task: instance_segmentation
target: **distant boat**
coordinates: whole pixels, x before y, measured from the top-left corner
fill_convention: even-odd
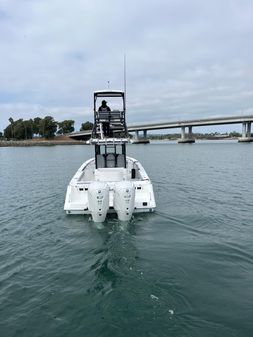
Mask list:
[[[68,185],[65,201],[64,209],[67,214],[91,214],[94,222],[102,222],[105,220],[107,213],[117,213],[118,219],[122,221],[127,221],[131,219],[133,213],[148,212],[152,212],[156,206],[152,184],[147,174],[139,161],[133,158],[126,156],[126,146],[128,134],[125,117],[125,95],[123,91],[113,90],[104,90],[94,92],[94,126],[90,143],[95,145],[95,156],[82,164]],[[96,103],[98,98],[120,98],[123,102],[123,108],[120,110],[115,110],[103,112],[97,110]],[[105,130],[109,134],[104,134]],[[104,125],[106,122],[106,130]]]

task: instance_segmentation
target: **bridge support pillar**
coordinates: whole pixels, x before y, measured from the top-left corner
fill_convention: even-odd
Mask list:
[[[181,127],[181,139],[178,140],[178,143],[183,143],[181,144],[190,143],[194,143],[195,141],[195,139],[193,137],[192,130],[192,126],[189,126],[188,129],[188,135],[186,135],[185,130],[185,126]]]
[[[238,142],[253,142],[253,137],[251,137],[251,122],[243,122],[242,125],[242,137],[238,138]]]
[[[248,122],[247,125],[247,132],[246,130],[247,134],[247,137],[251,137],[251,122]]]
[[[181,139],[184,140],[185,138],[185,127],[182,127],[181,130]]]
[[[134,138],[131,141],[132,144],[146,144],[150,142],[147,138],[147,130],[143,130],[143,137],[140,138],[139,135],[139,131],[137,130],[136,129],[135,134]]]

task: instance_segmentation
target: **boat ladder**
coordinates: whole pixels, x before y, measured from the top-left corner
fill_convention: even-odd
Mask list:
[[[99,134],[101,139],[104,139],[104,136],[102,123],[98,123],[97,125],[97,129],[96,130],[97,134]]]

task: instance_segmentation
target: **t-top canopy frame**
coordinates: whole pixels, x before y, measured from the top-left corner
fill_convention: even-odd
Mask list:
[[[94,93],[94,97],[124,97],[124,92],[119,90],[101,90],[99,91],[95,91]]]
[[[99,91],[95,91],[94,94],[94,113],[96,110],[96,102],[97,98],[116,97],[122,98],[123,100],[123,111],[127,110],[126,109],[125,100],[125,95],[124,91],[116,90],[101,90]]]

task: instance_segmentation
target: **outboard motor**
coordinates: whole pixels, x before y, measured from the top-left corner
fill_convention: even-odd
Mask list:
[[[94,182],[90,184],[88,191],[88,208],[92,215],[92,218],[94,222],[102,222],[105,220],[107,212],[109,208],[109,187],[106,183],[102,182]]]
[[[123,181],[115,184],[114,193],[114,208],[117,214],[120,221],[126,221],[130,220],[131,217],[134,209],[135,201],[135,187],[133,183],[129,181]]]

